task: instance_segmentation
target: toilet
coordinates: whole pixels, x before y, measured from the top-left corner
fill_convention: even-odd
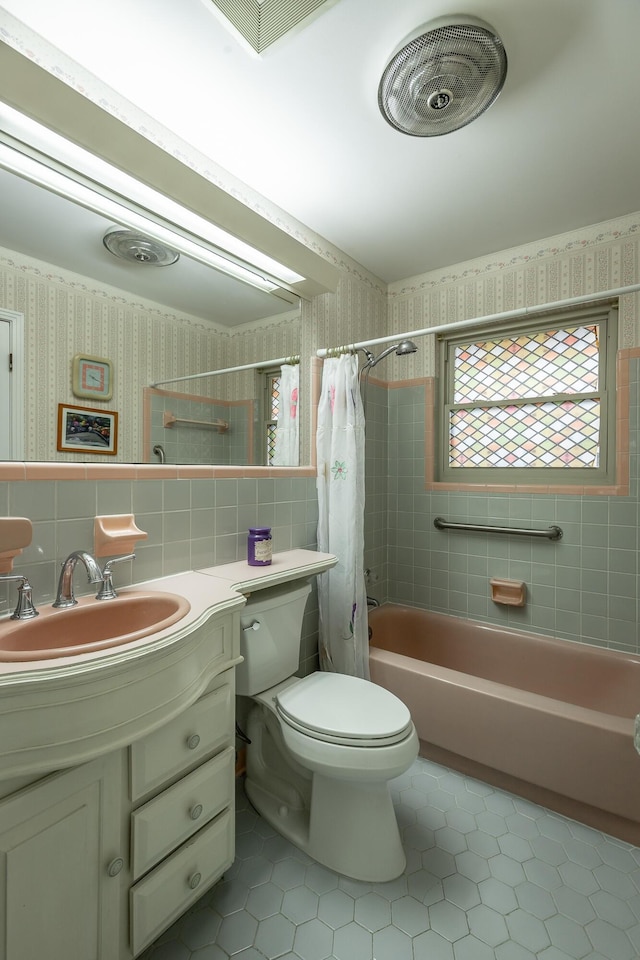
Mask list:
[[[418,738],[407,707],[389,691],[363,679],[321,671],[302,678],[294,676],[299,667],[302,621],[311,584],[298,581],[251,594],[241,615],[241,651],[244,661],[236,668],[237,694],[251,698],[245,731],[248,737],[245,790],[252,805],[273,828],[318,862],[343,875],[360,880],[381,882],[397,878],[403,871],[406,863],[388,782],[406,771],[418,755]]]

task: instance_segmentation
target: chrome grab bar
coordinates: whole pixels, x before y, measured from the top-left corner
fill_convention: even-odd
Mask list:
[[[558,525],[553,525],[544,530],[476,524],[446,521],[441,517],[434,518],[434,525],[438,530],[450,529],[501,534],[518,535],[529,536],[537,538],[545,538],[554,541],[560,540],[563,535],[562,529]]]

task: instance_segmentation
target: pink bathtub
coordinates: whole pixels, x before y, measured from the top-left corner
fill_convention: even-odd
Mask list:
[[[633,745],[634,717],[640,710],[640,657],[401,606],[386,605],[369,612],[371,679],[399,696],[409,707],[420,739],[421,755],[527,798],[640,846],[640,758]]]

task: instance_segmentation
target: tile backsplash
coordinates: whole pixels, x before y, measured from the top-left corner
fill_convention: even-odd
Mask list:
[[[137,546],[135,562],[118,565],[114,572],[116,587],[245,558],[247,529],[254,525],[272,526],[274,552],[295,548],[316,549],[317,505],[315,478],[293,477],[289,478],[135,480],[0,481],[0,515],[26,516],[33,521],[33,542],[14,562],[14,571],[27,575],[32,585],[36,606],[51,603],[55,596],[61,561],[75,549],[93,550],[93,516],[133,512],[137,524],[149,537]],[[313,663],[317,652],[317,606],[313,594],[306,611],[302,653],[303,669]],[[5,613],[15,606],[15,584],[0,585],[0,613]],[[86,584],[81,570],[76,571],[75,587],[77,595],[89,593],[94,589]]]

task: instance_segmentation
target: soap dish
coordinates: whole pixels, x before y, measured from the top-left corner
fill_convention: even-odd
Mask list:
[[[96,557],[112,557],[118,555],[129,554],[135,552],[135,545],[138,541],[147,539],[148,534],[138,528],[133,515],[110,515],[96,517],[94,521],[94,553]]]
[[[522,607],[526,605],[526,587],[525,583],[518,581],[506,579],[493,578],[490,580],[491,590],[491,598],[494,603],[502,605],[508,605]]]

